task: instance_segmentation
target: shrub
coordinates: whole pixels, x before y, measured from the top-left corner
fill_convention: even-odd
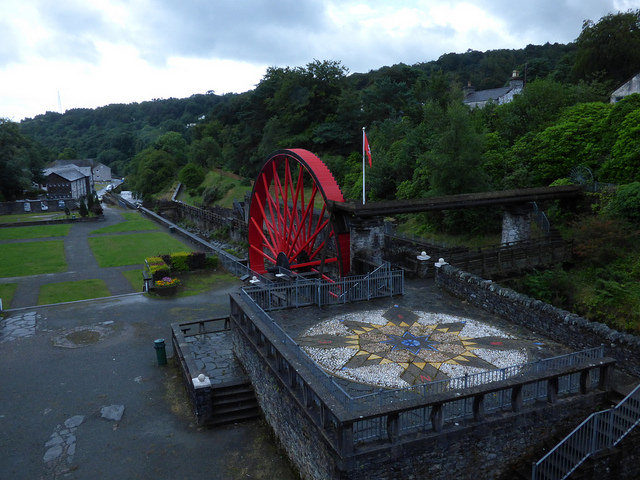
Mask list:
[[[608,219],[598,216],[594,217],[588,217],[575,224],[573,230],[574,252],[576,256],[580,258],[588,264],[596,266],[603,266],[613,261],[624,254],[630,244],[632,233],[624,222],[617,219]]]
[[[179,252],[173,254],[170,256],[171,260],[171,265],[172,271],[178,272],[182,272],[190,270],[188,262],[188,258],[191,254],[187,252]]]
[[[170,275],[170,269],[166,262],[160,257],[150,257],[146,259],[146,264],[148,267],[154,281],[156,281],[162,278]]]
[[[179,171],[178,175],[178,179],[189,189],[194,189],[200,185],[203,181],[205,176],[204,172],[201,167],[193,163],[188,163]]]
[[[187,257],[187,261],[189,270],[197,270],[206,268],[206,260],[207,260],[205,252],[191,252],[191,254]]]
[[[216,256],[210,256],[206,257],[206,267],[213,270],[213,269],[217,269],[217,268],[219,264],[219,258]]]
[[[210,205],[223,198],[224,194],[217,186],[213,185],[208,187],[203,191],[202,198],[202,202],[204,206]]]
[[[617,190],[613,198],[607,207],[606,211],[611,214],[622,217],[636,224],[640,224],[640,182],[634,182],[626,185],[621,185]]]
[[[88,211],[86,205],[84,201],[84,199],[80,199],[79,202],[79,215],[80,213],[81,217],[85,217],[88,215]]]

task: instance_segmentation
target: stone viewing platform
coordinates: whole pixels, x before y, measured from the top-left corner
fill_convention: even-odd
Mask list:
[[[264,291],[249,288],[231,295],[231,329],[235,352],[250,378],[264,416],[304,478],[366,479],[373,476],[377,479],[410,478],[496,478],[503,475],[543,438],[553,438],[571,429],[604,402],[614,361],[599,346],[576,351],[529,329],[520,322],[516,324],[438,289],[433,281],[418,281],[405,284],[403,294],[352,303],[284,309],[268,299],[275,289],[266,285]],[[278,294],[286,299],[295,295],[280,290]]]

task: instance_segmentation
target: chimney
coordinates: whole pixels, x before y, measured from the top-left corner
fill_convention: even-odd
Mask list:
[[[475,87],[473,87],[469,79],[467,86],[463,88],[463,94],[464,98],[468,97],[469,96],[474,93],[475,93]]]
[[[510,89],[514,90],[515,89],[522,90],[524,83],[522,77],[519,76],[519,72],[517,70],[513,70],[512,75],[510,79],[509,84]]]

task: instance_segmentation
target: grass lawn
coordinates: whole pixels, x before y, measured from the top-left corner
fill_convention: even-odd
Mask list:
[[[6,244],[2,245],[0,249],[0,277],[8,277],[61,272],[66,271],[67,267],[65,259],[63,240],[50,241]]]
[[[144,217],[138,212],[121,212],[121,215],[126,219],[122,222],[92,231],[91,234],[99,234],[134,231],[154,230],[158,230],[158,224]]]
[[[17,288],[17,284],[13,283],[8,283],[6,284],[0,284],[0,299],[2,299],[2,309],[6,309],[10,308],[11,302]]]
[[[143,281],[142,273],[142,269],[136,269],[132,270],[128,270],[121,272],[129,282],[133,288],[136,292],[142,291]]]
[[[192,251],[193,249],[163,232],[109,236],[89,237],[89,244],[100,267],[108,267],[130,265],[141,265],[147,257],[186,251]]]
[[[20,214],[4,215],[0,215],[0,223],[11,223],[28,222],[66,218],[65,212],[53,212],[49,213],[28,213]]]
[[[33,238],[60,237],[68,235],[71,225],[69,224],[61,224],[57,225],[45,225],[31,226],[9,227],[0,228],[0,240],[28,239]]]
[[[74,281],[52,283],[44,285],[40,288],[38,301],[38,305],[43,305],[80,300],[90,299],[111,296],[105,281],[97,279],[90,280]]]
[[[213,272],[204,272],[188,273],[180,276],[181,280],[183,286],[179,290],[176,296],[181,297],[196,295],[224,285],[236,282],[240,284],[239,278],[224,271],[215,271]]]

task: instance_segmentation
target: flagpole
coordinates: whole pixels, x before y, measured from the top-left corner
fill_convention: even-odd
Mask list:
[[[362,127],[362,170],[363,174],[362,193],[362,200],[363,206],[365,203],[365,127]]]

